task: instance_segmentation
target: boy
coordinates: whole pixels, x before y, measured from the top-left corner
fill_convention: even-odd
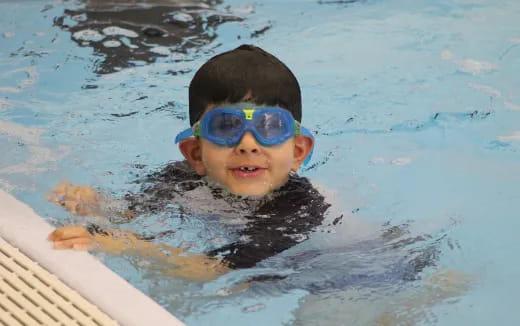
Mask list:
[[[306,178],[299,177],[294,173],[312,152],[313,136],[301,126],[301,103],[300,90],[295,77],[286,66],[273,56],[255,46],[243,45],[236,49],[216,56],[202,66],[191,81],[189,92],[190,128],[180,133],[176,139],[186,161],[169,164],[163,170],[147,176],[141,193],[124,196],[128,207],[117,218],[128,219],[151,213],[157,214],[176,204],[179,215],[195,216],[199,218],[208,213],[224,217],[219,222],[238,216],[246,222],[238,225],[230,235],[231,241],[201,253],[189,253],[185,250],[150,241],[160,239],[164,232],[152,237],[145,237],[122,231],[104,230],[96,226],[67,226],[58,229],[48,236],[57,249],[88,249],[94,247],[111,253],[133,252],[174,265],[166,271],[170,275],[198,281],[210,280],[232,269],[252,267],[261,261],[282,252],[307,238],[308,234],[322,223],[329,205]],[[282,267],[295,268],[296,272],[288,275],[271,274],[254,276],[250,281],[275,281],[281,289],[305,288],[325,302],[331,290],[396,285],[418,279],[423,268],[434,265],[438,252],[439,240],[433,239],[433,246],[423,245],[430,237],[406,237],[406,228],[390,227],[378,238],[354,242],[351,247],[335,247],[322,250],[307,250],[274,263]],[[414,295],[392,300],[388,311],[379,316],[376,323],[380,325],[413,324],[428,307],[447,298],[462,295],[472,281],[465,276],[451,272],[435,274],[426,284],[424,291],[414,290]],[[102,204],[108,200],[91,188],[61,183],[49,199],[80,215],[114,215]],[[339,223],[340,217],[332,223]]]
[[[214,204],[213,213],[239,211],[246,222],[234,234],[235,240],[221,247],[210,250],[203,254],[187,254],[184,250],[154,243],[129,232],[102,230],[98,227],[66,226],[56,230],[48,236],[56,249],[88,249],[94,247],[110,252],[137,251],[176,264],[171,274],[192,279],[204,280],[211,279],[232,268],[244,268],[253,266],[260,261],[283,251],[306,239],[308,233],[320,224],[329,205],[308,180],[295,174],[302,163],[310,158],[314,141],[310,132],[301,126],[301,97],[299,85],[293,74],[281,61],[258,47],[243,45],[236,49],[213,57],[198,70],[189,86],[189,113],[191,126],[175,138],[186,161],[169,164],[164,170],[149,176],[145,181],[152,186],[144,187],[141,194],[127,194],[128,208],[119,216],[129,218],[147,213],[158,212],[174,202],[194,214],[198,213],[193,203],[202,200],[196,196],[202,190],[210,193]],[[107,213],[102,204],[106,199],[89,187],[77,187],[64,183],[56,188],[51,200],[80,215],[103,215]],[[217,208],[217,203],[225,203],[224,208]]]

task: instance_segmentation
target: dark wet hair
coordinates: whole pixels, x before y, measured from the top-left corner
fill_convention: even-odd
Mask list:
[[[290,111],[295,119],[301,122],[302,113],[301,106],[301,93],[297,79],[287,66],[274,56],[260,48],[252,45],[242,45],[235,49],[215,56],[205,63],[195,74],[190,84],[189,91],[189,104],[190,126],[198,121],[209,104],[232,103],[242,102],[246,95],[251,94],[250,102],[281,107]]]

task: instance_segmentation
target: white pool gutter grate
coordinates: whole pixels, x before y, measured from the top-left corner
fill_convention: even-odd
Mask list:
[[[0,325],[13,326],[51,325],[110,326],[119,324],[113,320],[62,282],[55,276],[45,270],[15,248],[0,238]]]
[[[1,189],[0,190],[0,326],[39,325],[90,326],[120,325],[129,326],[183,326],[185,325],[162,307],[105,266],[95,257],[86,252],[81,252],[70,250],[54,250],[51,242],[45,239],[55,229],[28,206]]]

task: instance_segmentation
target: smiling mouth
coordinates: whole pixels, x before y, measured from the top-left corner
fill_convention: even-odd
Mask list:
[[[253,166],[238,166],[240,167],[232,168],[231,171],[233,171],[234,175],[241,178],[247,177],[251,177],[260,176],[266,169],[261,167]]]
[[[238,169],[243,172],[252,172],[257,170],[260,168],[254,167],[239,167]]]

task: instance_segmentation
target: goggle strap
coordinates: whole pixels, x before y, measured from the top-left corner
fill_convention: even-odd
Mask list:
[[[198,121],[193,125],[191,129],[192,129],[193,134],[195,137],[199,137],[201,135],[200,124],[201,126],[201,122],[200,120]]]
[[[299,132],[296,134],[301,134],[301,135],[309,137],[313,139],[314,141],[314,137],[311,131],[306,128],[302,126],[295,120],[296,123],[298,128],[296,130]],[[305,165],[306,167],[311,160],[313,154],[314,148],[314,144],[310,152],[306,158],[305,159],[303,163],[304,167]]]
[[[175,142],[176,144],[183,140],[194,136],[192,128],[188,128],[178,134],[175,139]]]

